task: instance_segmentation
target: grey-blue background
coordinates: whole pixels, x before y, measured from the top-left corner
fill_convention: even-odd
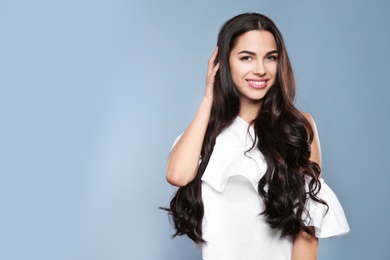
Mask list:
[[[168,204],[173,189],[165,182],[165,161],[174,138],[183,131],[195,113],[202,97],[207,61],[214,48],[218,31],[223,22],[241,12],[251,11],[264,13],[272,18],[283,33],[296,74],[298,86],[298,106],[315,116],[323,147],[323,176],[342,202],[352,230],[348,236],[320,241],[320,259],[390,259],[388,218],[389,214],[388,185],[390,181],[388,163],[389,134],[390,30],[390,1],[352,1],[284,1],[280,0],[214,1],[177,1],[72,0],[54,1],[0,0],[0,259],[102,259],[191,260],[200,258],[200,251],[186,238],[170,240],[171,230],[166,215],[156,207]]]

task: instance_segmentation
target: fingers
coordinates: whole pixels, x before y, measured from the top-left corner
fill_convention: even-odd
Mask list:
[[[220,65],[219,61],[216,65],[208,69],[208,74],[206,78],[206,85],[209,86],[214,84],[216,74],[220,66]]]
[[[210,87],[212,87],[214,85],[215,79],[216,74],[219,68],[219,63],[217,63],[211,70],[209,73],[210,73],[207,77],[206,81],[206,85]]]
[[[208,100],[212,102],[213,98],[213,91],[215,79],[216,74],[220,66],[219,61],[218,63],[214,65],[214,63],[218,54],[218,48],[217,46],[215,50],[213,53],[208,62],[208,67],[207,71],[206,84],[205,93],[204,97]]]
[[[220,63],[218,62],[214,67],[212,70],[211,75],[213,77],[215,77],[216,74],[219,69],[219,67]]]
[[[215,68],[217,65],[214,66],[214,62],[218,54],[218,46],[217,46],[213,53],[208,62],[208,67],[207,76],[210,76],[213,72]],[[216,72],[217,71],[215,71],[214,76]]]

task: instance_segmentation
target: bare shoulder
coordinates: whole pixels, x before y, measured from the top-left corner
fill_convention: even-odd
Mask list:
[[[306,119],[310,124],[313,131],[313,132],[315,138],[318,134],[318,133],[315,121],[313,117],[310,113],[302,111],[300,111],[300,112]]]
[[[315,127],[315,123],[314,119],[310,113],[302,111],[299,112],[307,119],[305,120],[308,120],[312,127]]]
[[[301,111],[300,112],[306,119],[310,124],[313,131],[313,133],[316,137],[318,134],[318,132],[317,127],[315,121],[313,117],[310,113]]]
[[[311,126],[313,133],[313,139],[311,145],[311,151],[310,160],[314,161],[315,162],[316,162],[320,167],[322,162],[321,153],[320,141],[319,140],[317,128],[315,122],[313,118],[309,113],[300,111],[302,112],[300,113],[307,119]]]

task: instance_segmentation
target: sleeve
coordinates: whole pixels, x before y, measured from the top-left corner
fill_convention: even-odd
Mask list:
[[[325,201],[328,205],[328,207],[311,199],[309,199],[306,205],[306,209],[309,216],[303,216],[304,223],[308,226],[313,226],[315,229],[315,233],[316,237],[321,238],[340,236],[347,234],[350,230],[349,226],[347,221],[342,207],[338,199],[334,193],[331,189],[325,182],[323,179],[320,179],[321,185],[321,189],[317,195],[320,198]]]
[[[183,134],[182,132],[179,136],[177,136],[171,148],[171,152],[172,150],[180,139]]]

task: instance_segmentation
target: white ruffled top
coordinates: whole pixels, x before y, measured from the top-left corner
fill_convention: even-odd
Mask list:
[[[238,116],[230,126],[221,133],[217,138],[214,149],[202,178],[202,195],[205,213],[203,221],[203,237],[207,242],[202,248],[203,260],[256,260],[260,259],[275,260],[291,259],[293,241],[290,237],[280,238],[280,232],[269,227],[261,213],[264,209],[264,204],[257,191],[258,182],[265,173],[267,168],[263,155],[256,147],[252,149],[254,138],[254,129],[245,121]],[[328,212],[326,206],[309,199],[307,207],[310,216],[302,216],[306,225],[315,227],[315,235],[320,238],[340,236],[349,232],[349,227],[343,210],[336,196],[326,183],[321,178],[321,189],[317,196],[326,201],[329,207]]]

